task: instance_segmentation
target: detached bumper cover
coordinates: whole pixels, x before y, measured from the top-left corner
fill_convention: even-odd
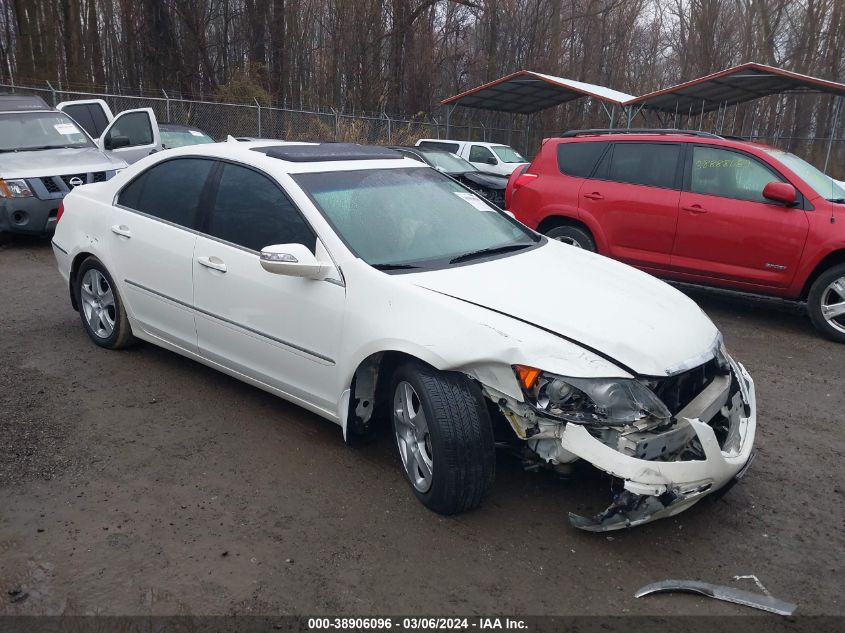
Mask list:
[[[687,419],[698,438],[706,459],[683,461],[657,461],[640,459],[626,455],[604,444],[592,436],[584,426],[568,424],[561,435],[561,445],[563,449],[589,462],[598,468],[624,481],[624,489],[616,495],[610,507],[602,513],[590,518],[570,514],[570,521],[575,527],[591,531],[610,531],[634,526],[676,514],[690,507],[706,496],[734,483],[745,474],[752,458],[756,427],[756,400],[753,380],[741,364],[733,362],[733,369],[739,383],[743,408],[747,415],[737,414],[732,422],[731,433],[739,437],[734,448],[724,451],[720,447],[713,429],[707,424],[696,419]]]

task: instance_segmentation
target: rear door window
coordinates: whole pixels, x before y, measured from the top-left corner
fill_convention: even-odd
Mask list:
[[[690,180],[690,191],[694,193],[706,194],[747,201],[770,202],[762,196],[762,191],[769,182],[784,182],[784,180],[757,160],[745,154],[725,149],[705,146],[693,146]]]
[[[74,104],[66,105],[61,109],[72,118],[93,138],[98,138],[108,126],[110,122],[102,108],[99,104],[87,103],[82,104]]]
[[[597,162],[609,145],[608,142],[585,142],[560,143],[557,147],[557,156],[559,169],[563,174],[575,177],[586,178],[591,175]]]
[[[257,252],[268,245],[296,243],[303,244],[314,253],[316,244],[315,234],[296,208],[276,183],[256,170],[224,162],[214,202],[206,220],[203,232],[211,236]]]
[[[682,146],[680,144],[660,143],[616,142],[612,150],[612,154],[609,166],[609,173],[606,177],[610,180],[618,182],[664,188],[678,188],[676,184]]]
[[[459,152],[460,147],[457,143],[453,143],[433,141],[421,141],[417,146],[422,148],[437,149],[443,149],[455,153]]]
[[[162,162],[144,172],[122,190],[118,198],[117,204],[184,227],[196,228],[200,199],[214,164],[213,160],[194,158],[181,158]]]

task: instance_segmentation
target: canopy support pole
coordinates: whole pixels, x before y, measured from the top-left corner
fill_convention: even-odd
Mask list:
[[[452,111],[454,106],[448,105],[446,106],[445,129],[445,136],[447,139],[450,138],[450,123]]]
[[[613,123],[615,111],[615,104],[610,111],[608,109],[603,101],[599,101],[602,108],[609,119],[609,129],[613,129]]]
[[[828,166],[838,121],[839,115],[842,109],[843,100],[845,100],[845,97],[840,97],[837,104],[834,108],[833,121],[831,126],[829,138],[827,146],[826,155],[824,163],[823,172],[827,173]]]
[[[531,114],[526,114],[525,136],[524,145],[524,151],[525,155],[529,155],[529,147],[528,149],[529,142],[530,124],[531,118]]]

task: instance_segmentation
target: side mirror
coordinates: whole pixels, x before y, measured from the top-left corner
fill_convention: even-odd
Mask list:
[[[789,183],[775,182],[769,182],[764,188],[762,194],[764,198],[790,206],[794,205],[797,200],[797,193],[795,187]]]
[[[128,147],[130,144],[130,139],[125,136],[109,136],[104,139],[104,149],[108,150],[112,150],[117,149],[124,147]]]
[[[260,256],[260,261],[262,268],[267,271],[276,274],[314,279],[324,279],[331,269],[330,265],[319,261],[315,256],[306,246],[296,243],[291,244],[271,245],[262,249]]]
[[[498,160],[494,157],[489,157],[484,161],[488,164],[492,165],[496,165],[498,164]]]

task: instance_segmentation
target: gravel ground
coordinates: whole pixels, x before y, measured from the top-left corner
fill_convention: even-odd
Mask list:
[[[0,251],[0,614],[560,614],[746,614],[747,609],[690,595],[662,595],[636,600],[632,593],[643,584],[667,578],[693,578],[755,590],[751,581],[732,581],[734,575],[755,574],[775,596],[799,603],[802,614],[845,615],[841,590],[844,545],[842,458],[845,434],[845,347],[820,339],[795,305],[684,287],[724,331],[729,349],[746,364],[757,383],[759,407],[758,456],[747,477],[721,501],[706,501],[680,516],[612,535],[581,533],[568,525],[567,512],[594,513],[608,505],[607,483],[590,469],[567,483],[543,473],[524,472],[514,460],[500,454],[495,488],[482,509],[448,519],[429,512],[414,499],[402,477],[389,438],[357,450],[344,445],[339,428],[295,406],[186,359],[146,344],[121,352],[102,351],[87,340],[45,241],[16,239]],[[28,597],[14,602],[6,592],[19,587]]]

